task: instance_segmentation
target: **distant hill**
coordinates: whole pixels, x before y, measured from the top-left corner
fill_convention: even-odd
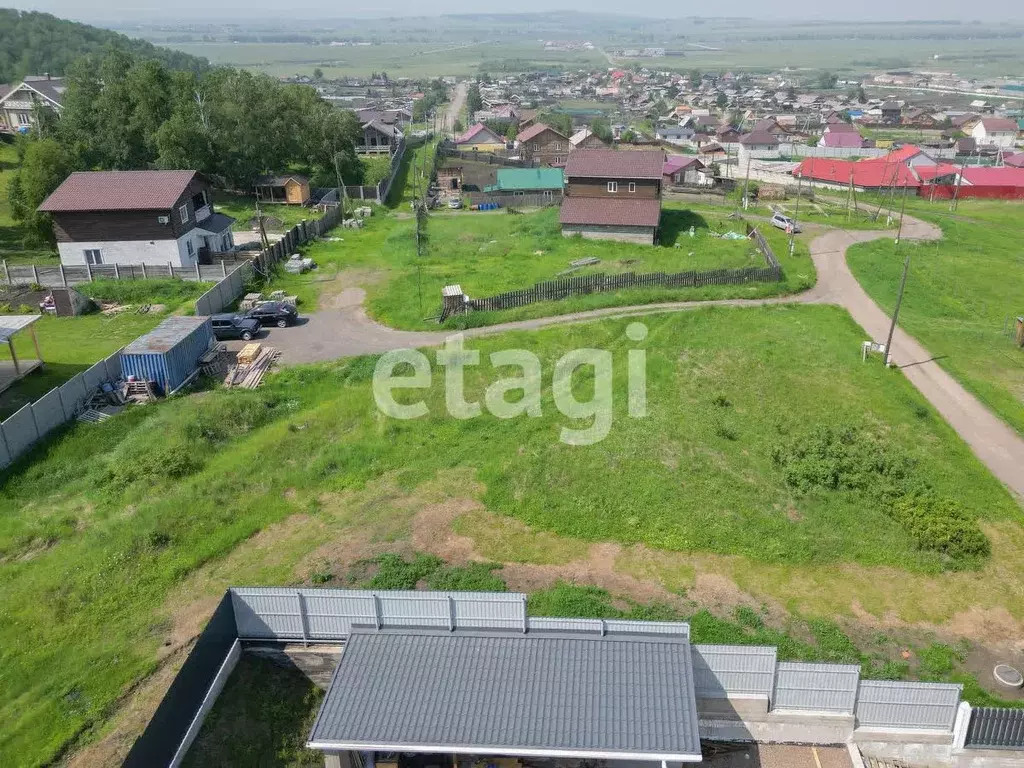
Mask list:
[[[0,82],[10,82],[29,74],[49,72],[54,75],[63,75],[67,67],[75,60],[88,53],[99,52],[110,46],[142,56],[157,59],[170,68],[198,72],[209,68],[209,62],[205,59],[164,48],[111,31],[61,19],[49,14],[0,8]]]

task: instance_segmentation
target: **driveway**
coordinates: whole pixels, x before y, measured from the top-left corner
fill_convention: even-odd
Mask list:
[[[811,240],[810,250],[818,275],[816,286],[803,294],[757,300],[682,301],[609,308],[499,324],[465,331],[466,337],[478,337],[510,331],[535,330],[552,326],[581,323],[601,319],[645,316],[715,306],[758,306],[793,303],[835,304],[846,309],[866,332],[865,340],[885,341],[890,320],[860,286],[846,264],[846,249],[854,244],[894,236],[892,231],[857,231],[829,230]],[[892,360],[962,438],[979,458],[1019,499],[1024,499],[1024,440],[947,374],[920,344],[898,327],[893,340]],[[355,287],[346,289],[334,302],[335,308],[308,315],[302,325],[285,329],[270,329],[263,340],[280,348],[283,363],[307,363],[354,355],[379,353],[393,349],[435,346],[441,344],[450,332],[425,332],[399,331],[380,325],[367,316],[363,307],[364,291]],[[907,215],[903,230],[903,240],[933,240],[942,237],[940,228]]]

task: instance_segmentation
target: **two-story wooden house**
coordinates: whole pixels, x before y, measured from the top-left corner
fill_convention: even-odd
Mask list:
[[[536,123],[518,134],[516,138],[517,146],[521,157],[526,160],[537,161],[542,165],[551,166],[560,166],[565,163],[572,146],[568,137],[542,123]]]
[[[580,235],[587,238],[619,240],[647,244],[654,244],[660,217],[660,203],[665,153],[659,150],[632,151],[628,150],[590,149],[574,151],[570,154],[565,168],[566,188],[560,215],[563,236]]]
[[[40,76],[28,76],[20,83],[9,86],[0,84],[0,132],[9,133],[25,133],[35,125],[37,110],[48,108],[59,115],[62,109],[65,82],[63,78],[55,78],[47,74]]]
[[[51,215],[61,261],[64,265],[105,264],[153,264],[183,266],[196,265],[207,251],[229,251],[234,245],[231,227],[235,219],[213,211],[211,186],[198,172],[191,170],[165,171],[105,171],[72,173],[38,208]]]

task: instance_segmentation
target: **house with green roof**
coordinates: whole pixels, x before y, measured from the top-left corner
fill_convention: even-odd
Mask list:
[[[496,184],[484,186],[484,192],[493,198],[537,196],[542,201],[560,202],[564,181],[563,169],[545,167],[523,169],[513,168],[505,168],[498,170]]]

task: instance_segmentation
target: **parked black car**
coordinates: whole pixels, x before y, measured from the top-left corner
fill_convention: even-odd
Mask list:
[[[292,305],[281,302],[266,302],[248,311],[246,317],[257,321],[262,325],[275,325],[280,328],[293,324],[298,318],[297,310]]]
[[[219,340],[238,339],[249,341],[260,333],[260,324],[257,320],[236,314],[216,314],[211,319],[212,328],[215,338]]]

